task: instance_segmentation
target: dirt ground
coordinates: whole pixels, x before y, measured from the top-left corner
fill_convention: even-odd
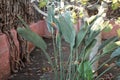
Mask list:
[[[11,75],[8,80],[54,80],[53,78],[53,74],[50,67],[49,68],[49,64],[47,60],[43,54],[40,49],[36,48],[32,51],[31,56],[31,63],[27,65],[25,65],[27,66],[18,72]],[[102,78],[105,78],[100,80],[120,80],[120,79],[116,79],[116,76],[120,75],[120,69],[119,67],[115,67],[109,71],[108,72],[104,74]],[[46,42],[48,46],[47,52],[52,55],[53,53],[52,44],[52,40],[50,39],[45,39]],[[64,56],[65,60],[68,56],[67,56],[69,53],[68,44],[65,42],[63,42],[62,47],[63,45],[62,49],[65,55]],[[99,73],[103,71],[108,67],[111,65],[114,64],[114,61],[110,62],[113,64],[107,64],[100,70],[99,69]],[[105,60],[109,58],[109,55],[105,57],[100,60],[100,64],[104,62]],[[54,61],[54,58],[53,59]],[[108,79],[105,79],[106,78]]]

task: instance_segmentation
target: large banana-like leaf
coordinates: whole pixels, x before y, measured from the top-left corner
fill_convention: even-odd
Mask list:
[[[26,29],[30,30],[30,28],[27,24],[22,18],[21,16],[17,16],[18,18],[24,26]]]
[[[120,65],[120,47],[118,48],[111,54],[111,58],[119,57],[118,58],[116,61],[116,63],[119,67]]]
[[[120,47],[118,48],[111,54],[111,58],[117,57],[120,56]]]
[[[70,15],[67,11],[64,15],[62,15],[59,17],[60,27],[62,34],[66,42],[70,43],[73,47],[74,46],[75,40],[75,34],[76,36],[75,31],[74,27],[73,29],[73,24],[71,20]]]
[[[40,48],[44,51],[47,49],[46,43],[44,41],[40,36],[28,29],[19,27],[17,30],[18,34],[22,36],[25,40],[27,40],[31,42],[36,46]]]
[[[95,22],[97,21],[92,22],[89,26],[89,35],[88,33],[87,37],[85,41],[85,45],[87,46],[99,35],[100,31],[101,33],[100,26],[96,26],[94,29],[93,26],[95,26]],[[96,17],[96,19],[97,19],[97,18]],[[99,18],[98,17],[98,19],[99,19]]]
[[[116,62],[117,65],[120,66],[120,58],[118,58],[118,60]]]
[[[81,29],[80,30],[76,36],[75,43],[74,47],[77,48],[78,48],[81,43],[84,39],[87,33],[88,29],[86,29],[85,27]]]
[[[53,32],[53,27],[51,25],[52,21],[53,23],[54,11],[54,6],[50,5],[46,8],[48,8],[47,12],[48,14],[48,16],[46,20],[48,29],[49,32]]]
[[[62,35],[62,31],[60,25],[59,19],[58,19],[54,17],[53,18],[53,22],[55,23],[58,30],[60,34],[61,35]]]
[[[89,45],[93,39],[94,40],[97,36],[98,38],[99,33],[105,28],[102,26],[100,25],[102,25],[104,21],[102,17],[101,18],[101,14],[100,16],[96,16],[95,20],[92,24],[89,32],[88,37],[86,41],[86,45]]]

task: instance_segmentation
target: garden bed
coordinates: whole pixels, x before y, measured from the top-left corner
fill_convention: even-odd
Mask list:
[[[22,70],[17,73],[13,74],[9,77],[9,80],[44,80],[43,78],[45,78],[45,80],[55,80],[53,78],[53,74],[52,72],[49,64],[43,53],[42,53],[40,49],[36,48],[32,51],[31,56],[31,58],[32,62],[28,65],[27,66],[27,67],[22,69]],[[120,75],[120,68],[116,67],[114,67],[114,68],[107,72],[103,77],[103,78],[107,77],[111,77],[112,75],[112,79],[103,79],[106,80],[115,80],[116,76],[118,76],[119,73]],[[62,46],[64,47],[62,47],[64,54],[63,52],[64,56],[64,60],[65,62],[68,57],[69,52],[67,51],[69,51],[68,44],[64,41],[63,40]],[[46,43],[48,44],[48,48],[47,50],[51,56],[52,60],[54,60],[54,57],[52,57],[53,49],[50,47],[54,47],[52,45],[52,40],[50,39],[45,39]],[[113,64],[114,64],[114,60],[110,62],[112,63],[110,64],[106,64],[100,71],[99,69],[99,73],[105,70],[105,69]],[[108,55],[105,57],[101,58],[100,63],[100,64],[104,62],[105,60],[109,58],[109,55]]]
[[[36,48],[35,50],[34,48],[34,51],[33,48],[32,49],[33,51],[32,51],[31,55],[30,53],[32,62],[29,64],[28,64],[26,68],[22,68],[24,69],[18,72],[19,73],[12,74],[9,78],[9,80],[40,80],[38,79],[42,80],[42,78],[45,78],[47,80],[56,80],[54,79],[53,78],[53,73],[50,67],[50,63],[49,65],[48,62],[41,50]],[[53,53],[53,48],[52,41],[47,30],[45,30],[47,28],[45,24],[45,21],[40,21],[36,23],[31,25],[30,28],[31,26],[32,31],[36,32],[38,34],[43,37],[49,36],[50,37],[45,39],[45,40],[48,46],[47,52],[50,52],[48,53],[52,55],[51,56],[52,60],[54,60]],[[102,76],[102,78],[108,78],[106,79],[102,79],[105,80],[112,80],[110,79],[114,80],[120,73],[120,69],[119,67],[115,67]],[[119,25],[114,24],[116,23],[111,23],[114,27],[112,31],[112,32],[107,33],[103,33],[102,35],[103,39],[111,38],[113,36],[117,35],[116,31],[119,27],[120,29]],[[62,45],[62,49],[64,53],[63,52],[64,58],[63,58],[64,60],[64,64],[65,64],[69,54],[69,46],[63,39]],[[109,64],[105,64],[103,68],[99,70],[98,74],[99,73],[100,73],[107,69],[109,67],[113,65],[114,65],[114,60],[112,60]],[[109,60],[109,55],[106,56],[100,59],[100,64],[101,64],[107,60],[108,58]],[[42,27],[42,23],[44,24]],[[31,43],[29,44],[33,46]],[[31,50],[31,47],[30,49],[27,50]],[[43,29],[44,27],[45,29]]]

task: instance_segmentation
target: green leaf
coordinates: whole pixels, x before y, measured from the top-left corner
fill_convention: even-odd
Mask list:
[[[23,19],[19,16],[17,16],[18,18],[22,23],[25,27],[25,28],[18,27],[17,30],[18,34],[20,35],[25,39],[31,42],[36,46],[40,48],[44,51],[47,49],[47,46],[43,39],[37,34],[33,32]]]
[[[19,16],[17,16],[18,18],[22,23],[25,27],[26,29],[30,30],[30,28],[24,20]]]
[[[46,43],[44,41],[40,36],[28,29],[19,27],[18,29],[17,27],[17,30],[18,34],[22,36],[25,40],[27,40],[31,42],[36,46],[40,48],[44,51],[47,49]]]
[[[118,36],[120,39],[120,27],[117,31]]]
[[[49,0],[40,0],[39,5],[40,8],[45,7],[47,5],[47,1]]]
[[[62,34],[61,30],[62,31],[61,29],[59,20],[57,18],[53,17],[53,21],[56,25],[56,26],[58,29],[61,36]]]
[[[95,39],[98,34],[99,36],[100,31],[99,30],[97,31],[91,31],[90,36],[89,35],[86,41],[86,46],[89,46],[94,39]]]
[[[59,48],[61,45],[61,35],[58,33],[56,36],[56,46]]]
[[[120,46],[120,41],[116,41],[115,44],[119,46]]]
[[[116,63],[120,68],[120,57],[116,62]]]
[[[88,46],[86,46],[85,59],[88,59],[89,58],[89,54],[90,54],[97,41],[95,38]]]
[[[77,48],[78,48],[81,43],[84,39],[86,35],[88,30],[85,28],[84,28],[80,29],[80,30],[76,36],[75,43],[74,47]]]
[[[102,25],[105,26],[104,30],[102,31],[106,32],[110,32],[112,30],[113,26],[112,25],[108,23],[109,24],[104,25],[106,24]]]
[[[92,16],[87,20],[87,24],[88,22],[89,24],[93,22],[96,18],[96,16]]]
[[[48,15],[47,19],[46,19],[48,31],[51,32],[53,32],[53,28],[51,24],[53,22],[54,12],[54,7],[51,5],[47,7],[49,9],[47,11]]]
[[[105,46],[112,42],[116,41],[118,38],[119,37],[113,37],[111,38],[106,40],[100,45],[99,50],[103,49]]]
[[[86,5],[89,0],[80,0],[80,2],[84,5]]]
[[[111,58],[117,57],[120,56],[120,47],[118,48],[111,54]]]
[[[103,54],[109,53],[110,52],[119,47],[115,42],[112,42],[110,43],[103,48]]]
[[[117,17],[116,22],[115,20],[115,24],[120,24],[120,17]]]
[[[98,16],[97,15],[94,22],[92,22],[91,27],[89,31],[88,37],[86,41],[86,46],[88,46],[92,41],[93,40],[96,38],[103,29],[98,23],[98,20],[99,22],[101,18]]]
[[[119,8],[120,7],[120,3],[118,2],[114,3],[112,3],[112,9],[115,10]]]
[[[112,3],[117,3],[118,0],[112,0]]]
[[[63,36],[66,42],[70,43],[71,46],[74,46],[75,42],[75,37],[76,33],[74,27],[73,29],[73,24],[71,20],[70,14],[71,13],[67,12],[66,13],[60,16],[59,17],[60,28]]]
[[[85,61],[81,63],[80,64],[77,70],[78,70],[80,77],[81,78],[84,80],[93,80],[93,75],[91,66],[89,61]]]

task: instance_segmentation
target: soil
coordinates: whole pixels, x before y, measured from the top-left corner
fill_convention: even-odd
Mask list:
[[[26,65],[26,67],[19,71],[20,72],[14,73],[10,76],[8,80],[56,80],[52,78],[54,77],[53,74],[53,73],[50,67],[50,65],[46,58],[45,57],[45,56],[40,49],[36,48],[31,52],[30,56],[31,58],[31,63]],[[101,80],[120,80],[120,78],[118,79],[115,78],[119,75],[120,75],[120,69],[119,67],[115,67],[109,71],[102,76]],[[46,42],[48,46],[47,52],[49,52],[49,55],[50,53],[52,59],[54,60],[54,57],[52,57],[53,51],[52,44],[52,40],[50,39],[45,39]],[[64,40],[62,46],[63,46],[62,49],[64,53],[64,58],[65,60],[69,57],[67,55],[69,54],[68,50],[69,51],[68,45]],[[106,68],[114,64],[114,60],[113,60],[109,63],[111,64],[107,64],[100,70],[99,70],[98,74],[99,73],[103,72]],[[100,65],[102,63],[109,58],[109,55],[105,56],[107,57],[103,57],[100,61]]]

